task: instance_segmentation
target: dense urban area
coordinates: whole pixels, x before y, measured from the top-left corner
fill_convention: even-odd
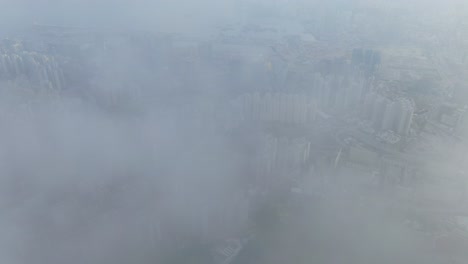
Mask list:
[[[82,263],[254,264],[271,263],[467,263],[468,257],[468,137],[468,15],[466,5],[427,9],[415,17],[411,10],[423,7],[400,1],[354,1],[349,5],[344,1],[316,4],[286,4],[282,1],[259,1],[244,7],[251,11],[240,21],[216,25],[208,32],[162,32],[37,24],[0,32],[0,109],[2,174],[2,209],[14,215],[17,208],[27,208],[20,215],[5,217],[26,233],[13,251],[20,263]]]

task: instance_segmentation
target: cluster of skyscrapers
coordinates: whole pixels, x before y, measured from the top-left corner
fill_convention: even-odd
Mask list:
[[[40,87],[58,90],[62,89],[64,85],[64,75],[58,61],[53,57],[37,53],[20,50],[17,52],[6,52],[0,53],[0,78],[4,80],[14,81],[18,79],[22,78],[34,84],[39,84]]]
[[[409,134],[415,108],[414,102],[406,98],[400,98],[392,100],[382,95],[372,92],[367,94],[363,103],[361,117],[370,122],[375,130],[382,131],[390,130],[402,136],[406,136]]]
[[[392,131],[402,136],[408,135],[413,119],[415,108],[415,104],[411,99],[405,98],[391,98],[376,91],[371,79],[361,75],[357,75],[349,77],[345,75],[330,75],[324,76],[317,73],[314,76],[314,85],[317,95],[320,109],[327,112],[334,113],[352,115],[370,123],[372,127],[375,131]]]

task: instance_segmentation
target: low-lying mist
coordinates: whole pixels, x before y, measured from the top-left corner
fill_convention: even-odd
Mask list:
[[[466,215],[465,144],[465,70],[464,6],[456,0],[446,4],[418,1],[311,1],[117,0],[65,0],[0,0],[0,169],[0,262],[8,264],[108,263],[229,264],[445,263],[466,252],[466,242],[444,245],[446,236],[462,237],[458,218]]]

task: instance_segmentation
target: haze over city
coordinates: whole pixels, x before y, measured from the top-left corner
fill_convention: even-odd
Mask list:
[[[44,263],[238,264],[441,263],[468,263],[468,194],[467,189],[468,83],[468,5],[463,1],[273,0],[155,0],[0,0],[0,220],[0,262],[9,264]]]

